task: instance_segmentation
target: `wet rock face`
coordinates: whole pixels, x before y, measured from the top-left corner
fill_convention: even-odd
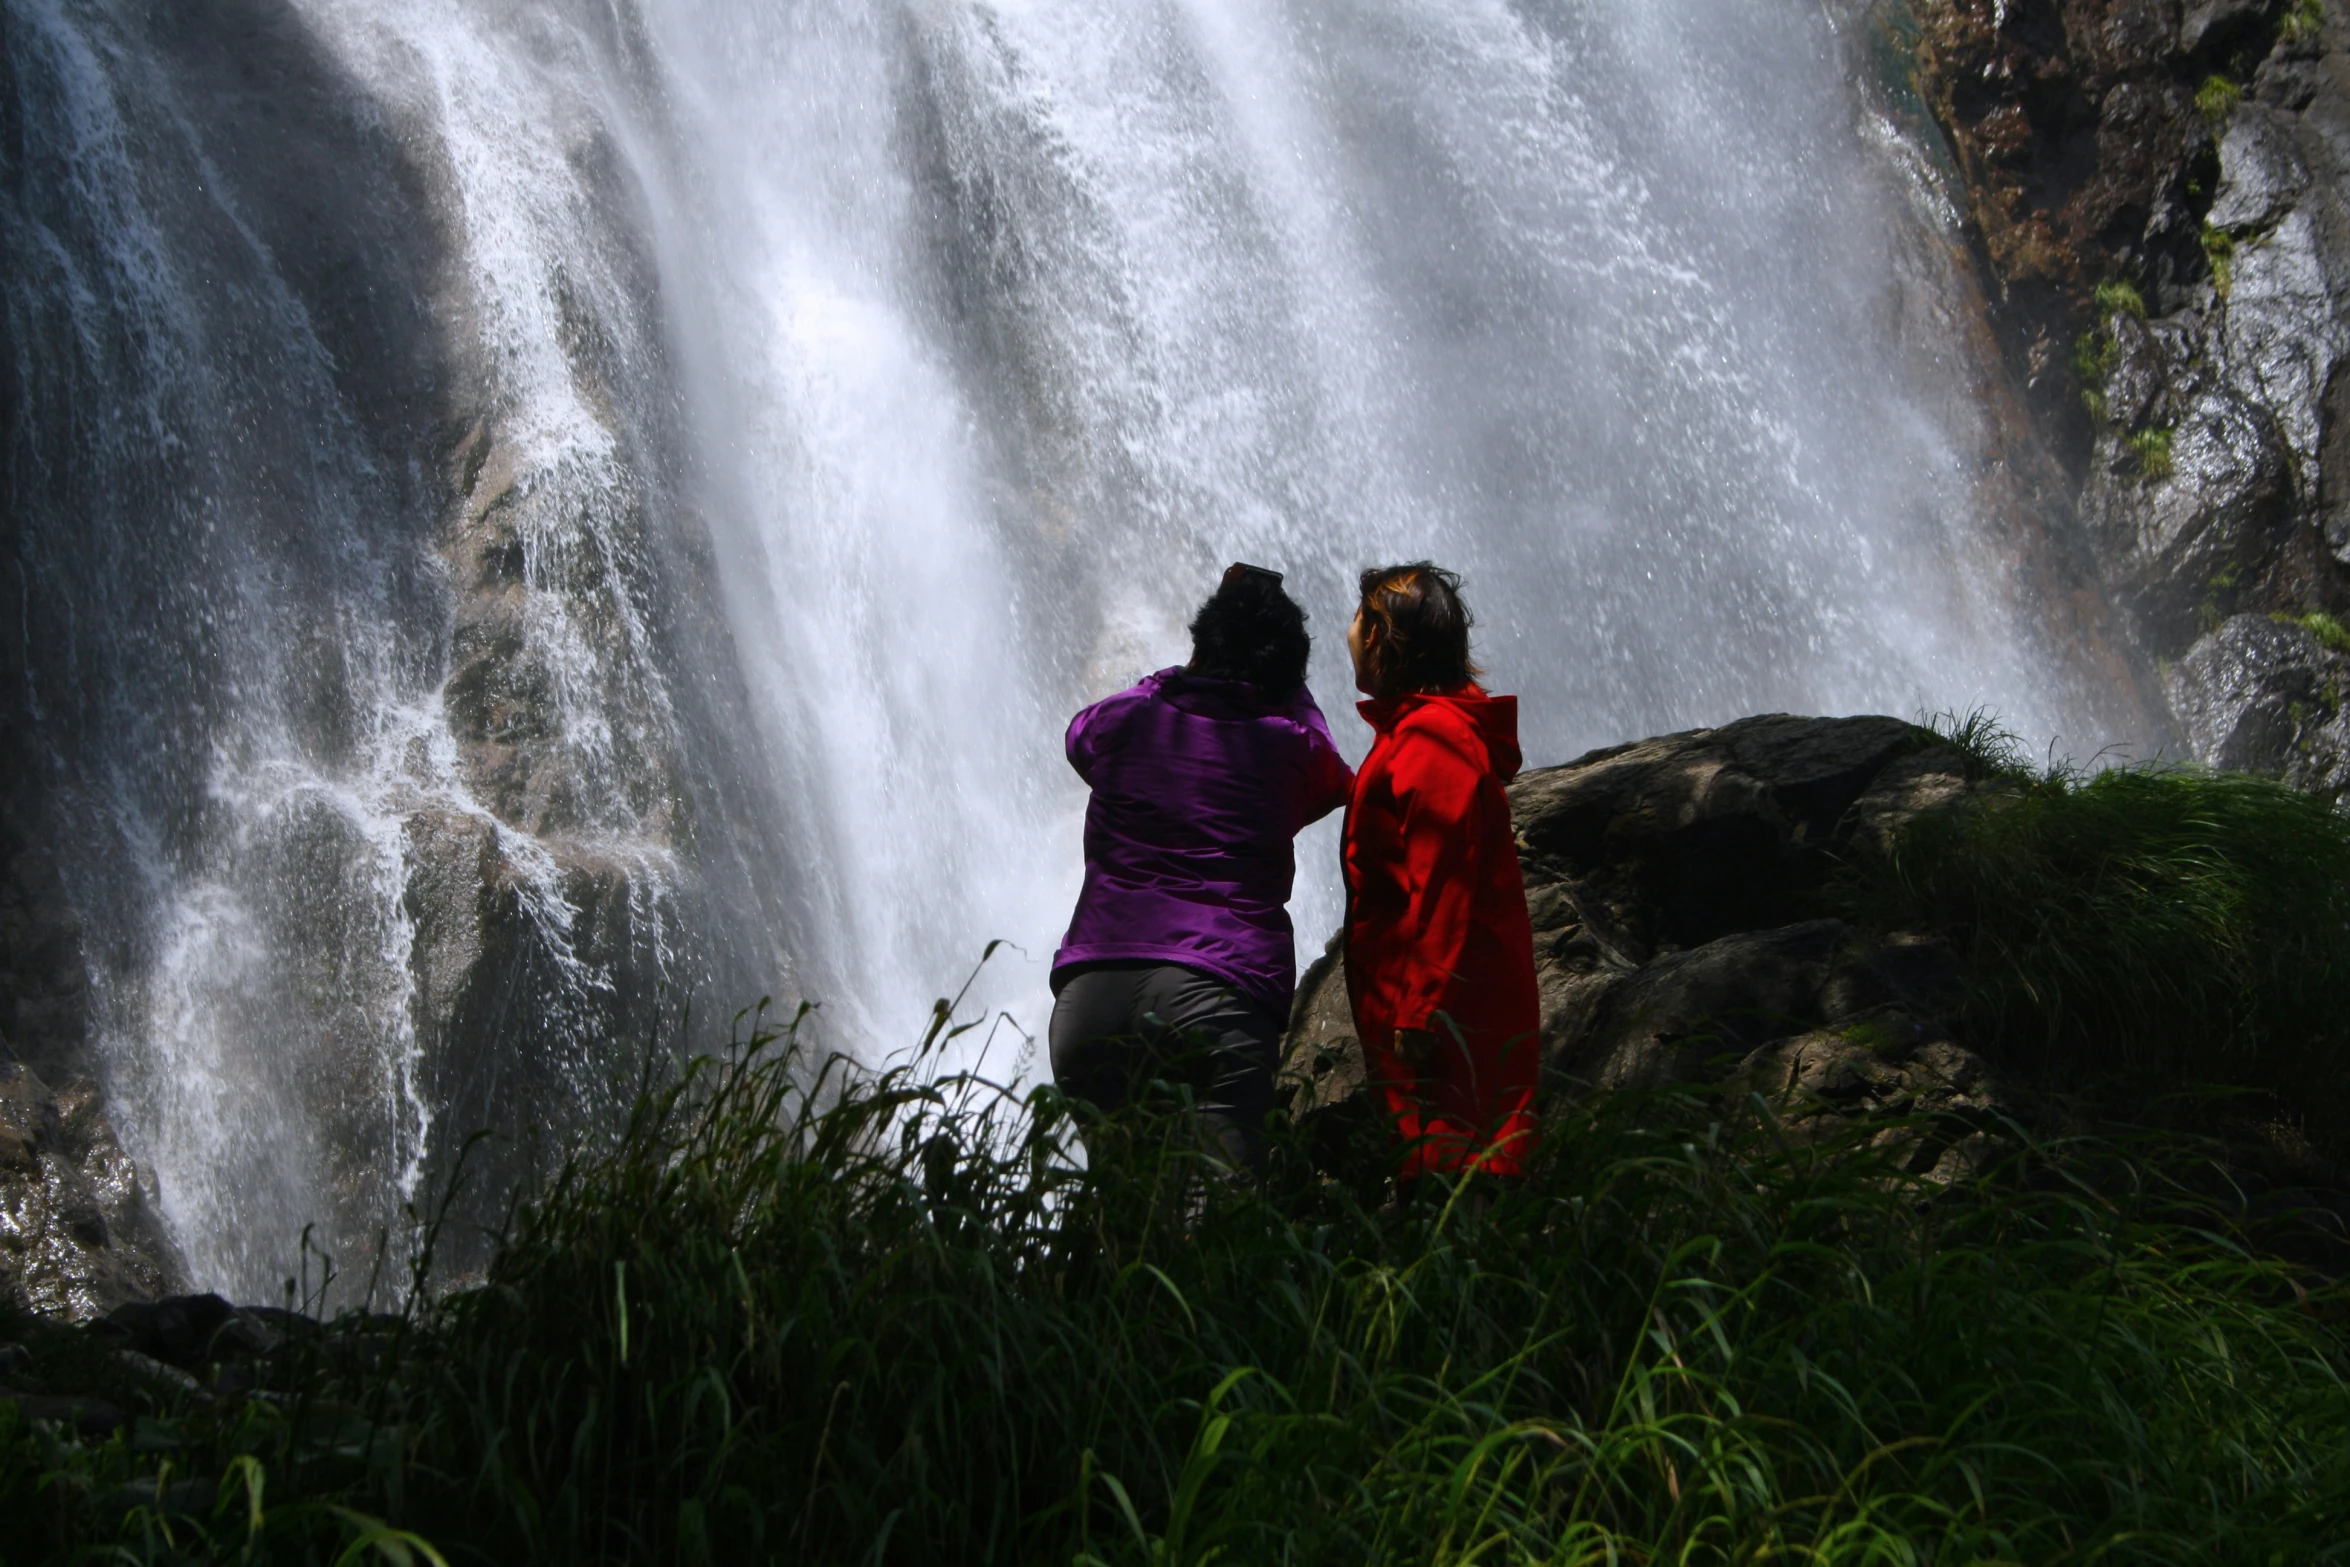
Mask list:
[[[2072,430],[2081,456],[2079,518],[2099,571],[2162,673],[2182,737],[2201,761],[2281,772],[2338,794],[2322,699],[2330,678],[2304,638],[2261,628],[2262,617],[2350,609],[2350,203],[2350,69],[2340,8],[2279,0],[1936,0],[1918,7],[1920,85],[1959,158],[1982,259],[2003,295],[2010,353],[2041,367],[2072,365],[2037,377],[2045,417]]]
[[[308,1222],[339,1256],[363,1255],[409,1194],[435,1189],[476,1129],[555,1144],[606,1115],[615,1079],[704,987],[725,1004],[790,983],[774,937],[791,894],[750,890],[769,862],[765,794],[736,792],[748,705],[731,673],[673,685],[670,672],[737,669],[680,469],[685,453],[661,337],[643,191],[604,139],[566,139],[576,185],[551,174],[543,197],[580,238],[545,275],[557,329],[541,344],[501,311],[486,245],[530,245],[531,216],[484,231],[431,92],[353,76],[355,35],[274,0],[192,0],[37,21],[8,47],[21,91],[0,107],[13,160],[0,197],[10,512],[0,534],[0,807],[27,802],[28,833],[0,821],[0,1043],[50,1086],[98,1077],[129,1147],[163,1170],[170,1210],[207,1282],[260,1287]],[[499,1205],[478,1151],[465,1167],[486,1212],[458,1214],[451,1234],[471,1236]],[[147,408],[165,443],[88,410]],[[66,843],[67,892],[25,840]],[[745,850],[711,879],[694,853],[700,844]]]
[[[2163,273],[2194,268],[2199,176],[2206,174],[2211,140],[2195,101],[2196,84],[2265,23],[2273,4],[2191,5],[2186,17],[2175,0],[1939,0],[1919,7],[1923,86],[1956,151],[1992,266],[2004,283],[2064,288],[2099,280],[2124,264]]]
[[[2156,395],[2136,404],[2133,423],[2108,425],[2096,438],[2096,464],[2082,507],[2111,581],[2127,596],[2151,645],[2168,653],[2187,646],[2211,624],[2239,605],[2290,605],[2298,598],[2286,578],[2306,575],[2315,558],[2305,526],[2296,516],[2292,458],[2273,410],[2248,398],[2190,349],[2156,348],[2169,375]]]
[[[1924,730],[1892,718],[1818,719],[1771,715],[1595,752],[1568,765],[1523,774],[1510,790],[1534,931],[1547,1092],[1576,1094],[1697,1083],[1739,1083],[1777,1096],[1794,1121],[1913,1111],[1983,1113],[2001,1102],[1994,1073],[1948,1033],[1963,979],[1956,956],[1935,942],[1899,937],[1874,941],[1837,920],[1816,918],[1816,893],[1839,855],[1882,843],[1918,814],[1950,806],[1970,793],[1964,758]],[[1294,1111],[1314,1122],[1325,1151],[1352,1144],[1375,1118],[1347,999],[1343,953],[1338,942],[1302,977],[1286,1051]],[[1932,1169],[1970,1134],[1961,1126],[1919,1168]]]
[[[115,1138],[93,1080],[79,1077],[53,1089],[23,1063],[0,1056],[0,1289],[34,1310],[82,1321],[124,1304],[161,1295],[177,1277],[176,1258],[153,1211],[151,1190]]]
[[[121,1148],[85,1060],[88,1002],[81,929],[59,877],[53,853],[28,829],[18,808],[0,801],[0,1297],[79,1320],[159,1292],[177,1276],[176,1256],[153,1212],[151,1185]]]
[[[2254,707],[2307,706],[2327,688],[2306,639],[2261,629],[2244,615],[2337,612],[2350,605],[2350,271],[2350,62],[2332,51],[2314,59],[2274,56],[2260,69],[2255,97],[2236,106],[2221,143],[2221,181],[2207,230],[2218,271],[2205,299],[2149,324],[2115,319],[2102,329],[2117,347],[2084,508],[2118,583],[2134,596],[2156,649],[2179,659],[2168,680],[2183,726],[2202,760],[2322,778],[2329,765],[2308,761],[2328,749],[2305,712],[2290,723],[2296,738],[2262,746],[2213,717],[2255,684],[2270,690]],[[2281,662],[2268,675],[2252,673],[2246,662],[2272,656]]]
[[[2202,639],[2168,674],[2172,700],[2194,752],[2218,767],[2276,775],[2340,803],[2350,792],[2350,719],[2343,712],[2345,694],[2350,691],[2350,656],[2337,633],[2332,643],[2305,624],[2264,615],[2240,615]]]
[[[2260,69],[2255,97],[2233,107],[2219,150],[2219,184],[2205,233],[2214,270],[2210,283],[2167,316],[2140,321],[2127,309],[2110,310],[2083,342],[2091,402],[2099,409],[2082,511],[2112,580],[2135,607],[2155,650],[2174,657],[2236,612],[2334,610],[2350,600],[2350,509],[2344,506],[2346,393],[2340,368],[2350,356],[2350,208],[2343,195],[2350,141],[2350,75],[2339,55],[2315,60],[2273,58]]]
[[[2187,301],[2210,274],[2199,236],[2215,187],[2217,148],[2203,85],[2215,77],[2244,81],[2278,36],[2282,0],[2018,0],[1919,0],[1907,7],[1917,24],[1917,85],[1955,155],[1976,246],[1996,294],[2001,330],[2039,418],[2077,454],[2089,434],[2068,364],[2099,284],[2125,276],[2167,311]]]
[[[403,823],[408,859],[404,906],[413,924],[413,1004],[422,1052],[424,1097],[454,1124],[497,1134],[468,1155],[472,1196],[453,1211],[463,1223],[492,1224],[504,1191],[583,1117],[614,1114],[617,1078],[588,1057],[599,1028],[619,1024],[651,1040],[659,1024],[664,909],[653,886],[667,864],[567,840],[532,842],[484,814],[425,807]],[[579,971],[607,977],[592,1016],[564,1010]],[[453,1252],[463,1266],[475,1260],[462,1242]],[[535,1019],[539,1026],[518,1030],[517,1018]]]

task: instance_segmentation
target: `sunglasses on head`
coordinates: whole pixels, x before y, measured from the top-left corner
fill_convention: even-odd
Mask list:
[[[1256,566],[1237,562],[1229,566],[1222,579],[1222,587],[1231,587],[1246,581],[1261,581],[1277,589],[1283,581],[1283,573]]]

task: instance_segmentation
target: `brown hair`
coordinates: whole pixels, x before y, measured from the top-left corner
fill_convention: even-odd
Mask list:
[[[1380,697],[1457,689],[1483,673],[1469,656],[1470,613],[1460,595],[1460,579],[1454,574],[1426,561],[1367,569],[1360,577],[1360,610],[1367,628],[1379,632],[1364,654],[1371,683]]]

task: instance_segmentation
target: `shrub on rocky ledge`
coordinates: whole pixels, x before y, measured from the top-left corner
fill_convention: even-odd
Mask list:
[[[2010,765],[2001,784],[1911,822],[1881,853],[1858,855],[1839,885],[1844,912],[1864,928],[1934,933],[1958,949],[1970,977],[1958,1029],[1969,1043],[2057,1085],[2115,1081],[2144,1090],[2200,1082],[2258,1087],[2285,1097],[2321,1136],[2350,1135],[2350,820],[2325,801],[2267,778],[2184,769],[2118,769],[2085,776],[2060,767],[2036,778]]]

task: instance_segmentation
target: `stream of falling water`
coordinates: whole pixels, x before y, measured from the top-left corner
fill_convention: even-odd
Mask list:
[[[1319,632],[1313,687],[1358,755],[1340,635],[1362,565],[1429,554],[1464,573],[1493,685],[1520,693],[1529,761],[1749,712],[1998,709],[2022,732],[2092,751],[2128,709],[2044,636],[1980,499],[1981,433],[1948,411],[1964,347],[1917,334],[1914,212],[1828,12],[1790,0],[233,0],[160,11],[123,0],[4,0],[18,131],[3,222],[20,427],[9,460],[28,625],[23,705],[69,838],[110,1098],[201,1283],[269,1293],[310,1218],[348,1253],[413,1195],[472,1123],[579,1125],[599,1114],[662,996],[714,1027],[762,985],[823,998],[828,1036],[873,1058],[906,1044],[991,938],[1007,938],[967,1007],[1041,1030],[1047,965],[1076,884],[1081,790],[1059,758],[1068,713],[1184,653],[1187,616],[1229,558],[1283,568]],[[1337,918],[1334,823],[1302,843],[1297,925],[1309,950]],[[1019,1027],[966,1035],[972,1063],[1022,1072]],[[290,146],[321,125],[358,152],[307,170]],[[341,272],[311,250],[345,235]]]

